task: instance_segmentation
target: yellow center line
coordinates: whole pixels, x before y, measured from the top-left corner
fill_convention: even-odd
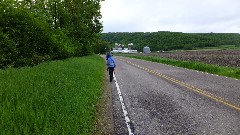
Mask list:
[[[218,102],[226,105],[230,107],[240,111],[240,107],[239,107],[240,105],[234,105],[232,104],[227,100],[221,97],[215,95],[206,91],[191,85],[175,79],[166,75],[157,72],[141,66],[128,61],[125,61],[128,63],[134,66],[144,70],[148,72],[153,74],[170,81],[180,85],[181,86],[188,88],[188,89],[200,94],[204,96],[214,100]],[[126,60],[121,60],[124,61]]]

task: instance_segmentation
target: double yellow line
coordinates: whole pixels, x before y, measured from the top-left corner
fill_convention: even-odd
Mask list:
[[[226,105],[239,111],[240,111],[240,109],[239,105],[234,105],[228,101],[221,97],[215,95],[199,88],[193,86],[183,82],[175,79],[166,75],[157,72],[141,66],[133,63],[129,61],[121,59],[119,60],[121,60],[136,67],[144,70],[150,73],[158,76],[172,82],[189,89],[190,90],[191,90],[204,96],[214,100],[218,102]]]

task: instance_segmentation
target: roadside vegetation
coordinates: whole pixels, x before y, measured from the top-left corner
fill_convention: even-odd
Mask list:
[[[96,55],[91,56],[86,56],[79,58],[70,58],[63,61],[57,61],[45,62],[34,67],[24,67],[15,69],[11,68],[4,70],[0,70],[0,128],[0,134],[8,135],[13,134],[75,134],[91,134],[94,128],[94,124],[96,120],[96,114],[99,98],[101,95],[103,90],[105,63],[103,59]]]
[[[29,66],[34,66],[42,62],[46,61],[64,59],[76,56],[84,56],[93,54],[95,50],[98,53],[97,45],[101,42],[99,39],[99,34],[102,29],[100,7],[101,0],[89,0],[87,1],[69,0],[8,0],[4,0],[0,2],[0,19],[1,17],[0,26],[0,68]]]
[[[180,60],[165,58],[155,56],[133,55],[124,55],[122,56],[134,58],[141,59],[149,61],[161,63],[175,66],[180,67],[196,70],[206,72],[213,74],[215,74],[228,77],[240,79],[240,70],[239,68],[229,67],[220,66],[209,64],[204,63],[202,62],[190,61]]]

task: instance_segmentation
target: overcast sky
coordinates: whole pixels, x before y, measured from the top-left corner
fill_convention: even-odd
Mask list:
[[[194,33],[207,33],[211,32],[218,33],[240,33],[240,0],[106,0],[101,3],[101,10],[103,25],[103,32],[146,32],[169,31],[175,32]]]

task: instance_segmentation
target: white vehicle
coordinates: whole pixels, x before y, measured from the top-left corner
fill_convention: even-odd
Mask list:
[[[110,52],[114,53],[118,53],[120,51],[118,50],[113,50]]]
[[[129,50],[129,53],[137,53],[137,50]]]
[[[129,50],[122,50],[122,53],[129,53]]]

